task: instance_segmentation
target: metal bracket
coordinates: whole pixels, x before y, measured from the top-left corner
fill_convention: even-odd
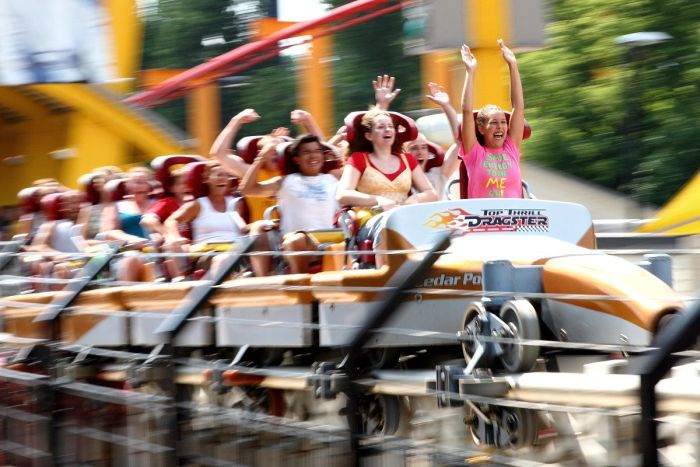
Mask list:
[[[312,366],[313,375],[307,378],[307,382],[313,389],[314,399],[334,400],[339,392],[343,391],[346,386],[348,379],[347,375],[339,370],[337,364],[332,362],[315,362]]]

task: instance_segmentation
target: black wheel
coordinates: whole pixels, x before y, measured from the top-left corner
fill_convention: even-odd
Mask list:
[[[523,339],[531,339],[536,340],[540,339],[539,319],[533,305],[527,300],[519,299],[507,301],[501,307],[499,315],[508,327],[508,336],[516,340]],[[518,373],[530,371],[539,355],[539,347],[531,345],[524,345],[515,342],[501,344],[503,352],[500,358],[505,370],[511,373]]]
[[[473,408],[466,406],[468,407],[464,420],[465,424],[474,444],[477,446],[483,446],[487,445],[486,439],[488,439],[487,430],[491,429],[491,425],[479,415],[477,413]],[[489,405],[477,404],[477,408],[484,413],[488,414]]]
[[[233,386],[224,396],[222,405],[241,410],[280,417],[284,415],[286,404],[281,390],[248,386]]]
[[[475,337],[484,334],[484,328],[488,325],[487,314],[488,313],[483,304],[475,301],[469,304],[465,313],[462,329],[467,336]],[[468,366],[476,350],[477,344],[477,340],[467,340],[462,342],[462,349],[465,360]],[[493,365],[493,353],[487,350],[482,356],[477,366],[479,368],[491,368]]]
[[[537,437],[537,416],[535,411],[519,408],[503,408],[499,422],[500,429],[497,441],[499,447],[510,449],[517,449],[533,445]]]
[[[519,408],[501,408],[478,403],[477,408],[489,419],[489,423],[485,420],[472,408],[468,410],[464,420],[473,441],[476,446],[494,445],[501,448],[514,450],[533,445],[537,438],[537,416],[535,411]],[[492,432],[494,436],[488,436]]]
[[[400,421],[400,402],[397,396],[378,394],[368,394],[360,397],[359,406],[360,415],[362,422],[362,433],[369,436],[389,436],[395,434],[398,429]]]

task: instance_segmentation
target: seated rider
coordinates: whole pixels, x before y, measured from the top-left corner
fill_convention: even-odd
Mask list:
[[[232,243],[248,232],[247,226],[235,208],[235,199],[229,195],[231,181],[221,165],[214,161],[209,161],[207,165],[206,181],[207,195],[187,202],[165,220],[166,244],[190,244],[190,239],[183,237],[181,233],[184,225],[191,224],[192,244],[209,244]],[[211,267],[216,268],[218,261],[215,256]]]
[[[210,156],[216,159],[228,173],[241,179],[250,167],[252,160],[246,160],[239,154],[234,154],[230,149],[235,136],[243,124],[255,122],[261,118],[254,109],[244,109],[231,119],[215,140],[210,150]],[[264,213],[266,209],[276,204],[274,197],[256,197],[246,200],[250,222],[261,221],[264,217]],[[259,139],[257,143],[258,154],[268,144],[276,145],[284,142],[289,133],[287,128],[277,128],[269,134]],[[268,158],[260,169],[258,175],[258,182],[280,175],[278,164],[275,158]],[[294,111],[303,113],[293,115],[293,123],[302,123],[308,127],[317,128],[309,114],[302,111]]]
[[[333,175],[322,172],[325,160],[324,150],[317,135],[305,134],[296,138],[289,148],[290,157],[284,171],[285,175],[262,181],[257,181],[260,168],[274,148],[266,147],[253,163],[242,181],[241,192],[245,197],[266,196],[276,196],[280,215],[280,231],[283,236],[282,249],[286,251],[317,251],[319,246],[317,241],[306,232],[314,230],[332,229],[334,216],[338,206],[335,198],[338,174]],[[305,255],[284,256],[292,273],[306,273],[312,257]],[[270,256],[253,256],[252,260],[256,271],[269,272]],[[271,249],[266,235],[260,235],[259,249],[267,251]],[[265,227],[263,223],[255,223],[251,228],[253,234],[262,234]]]
[[[401,141],[397,140],[397,132],[391,116],[388,112],[375,107],[364,114],[361,124],[365,134],[356,134],[350,144],[352,153],[346,164],[338,186],[337,199],[341,205],[364,207],[372,207],[377,206],[386,211],[403,204],[413,204],[437,200],[437,195],[414,156],[401,152]],[[376,249],[379,244],[379,235],[383,225],[385,216],[381,215],[370,219],[360,231],[360,241],[364,238],[372,238]],[[377,266],[381,266],[382,260],[378,255]],[[412,187],[416,192],[411,194]]]

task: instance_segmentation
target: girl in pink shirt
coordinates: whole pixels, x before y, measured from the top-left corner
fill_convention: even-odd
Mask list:
[[[478,62],[466,44],[461,49],[462,60],[466,69],[466,76],[462,98],[462,110],[463,114],[462,137],[463,148],[460,154],[465,164],[469,177],[468,198],[522,198],[522,180],[520,168],[520,145],[523,137],[524,123],[524,101],[521,81],[514,53],[499,39],[498,43],[509,69],[510,79],[510,95],[513,108],[509,122],[503,109],[493,105],[488,105],[478,111],[475,122],[473,115],[473,100],[474,76]]]

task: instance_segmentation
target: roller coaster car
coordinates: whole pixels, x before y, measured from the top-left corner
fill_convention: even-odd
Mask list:
[[[683,309],[680,299],[665,282],[633,263],[592,250],[595,245],[591,216],[582,206],[568,203],[523,199],[449,201],[399,207],[389,213],[380,248],[404,252],[388,256],[387,264],[378,269],[327,271],[317,273],[236,279],[223,283],[197,312],[197,316],[214,316],[218,319],[191,320],[177,337],[176,346],[254,347],[276,349],[347,346],[379,297],[381,287],[385,286],[403,264],[417,257],[439,231],[454,231],[452,244],[383,330],[376,332],[367,346],[376,349],[445,345],[444,334],[457,332],[470,367],[501,367],[508,372],[528,371],[539,354],[537,346],[490,342],[486,337],[545,338],[582,343],[648,345],[669,318]],[[174,284],[149,284],[83,292],[73,306],[73,312],[61,317],[62,337],[69,342],[99,346],[156,345],[163,338],[152,333],[177,303],[182,302],[197,282]],[[25,337],[39,337],[45,333],[31,322],[36,310],[7,307],[4,312],[4,331]],[[24,301],[43,298],[43,293],[6,299]],[[141,312],[131,317],[109,311],[123,310]]]

